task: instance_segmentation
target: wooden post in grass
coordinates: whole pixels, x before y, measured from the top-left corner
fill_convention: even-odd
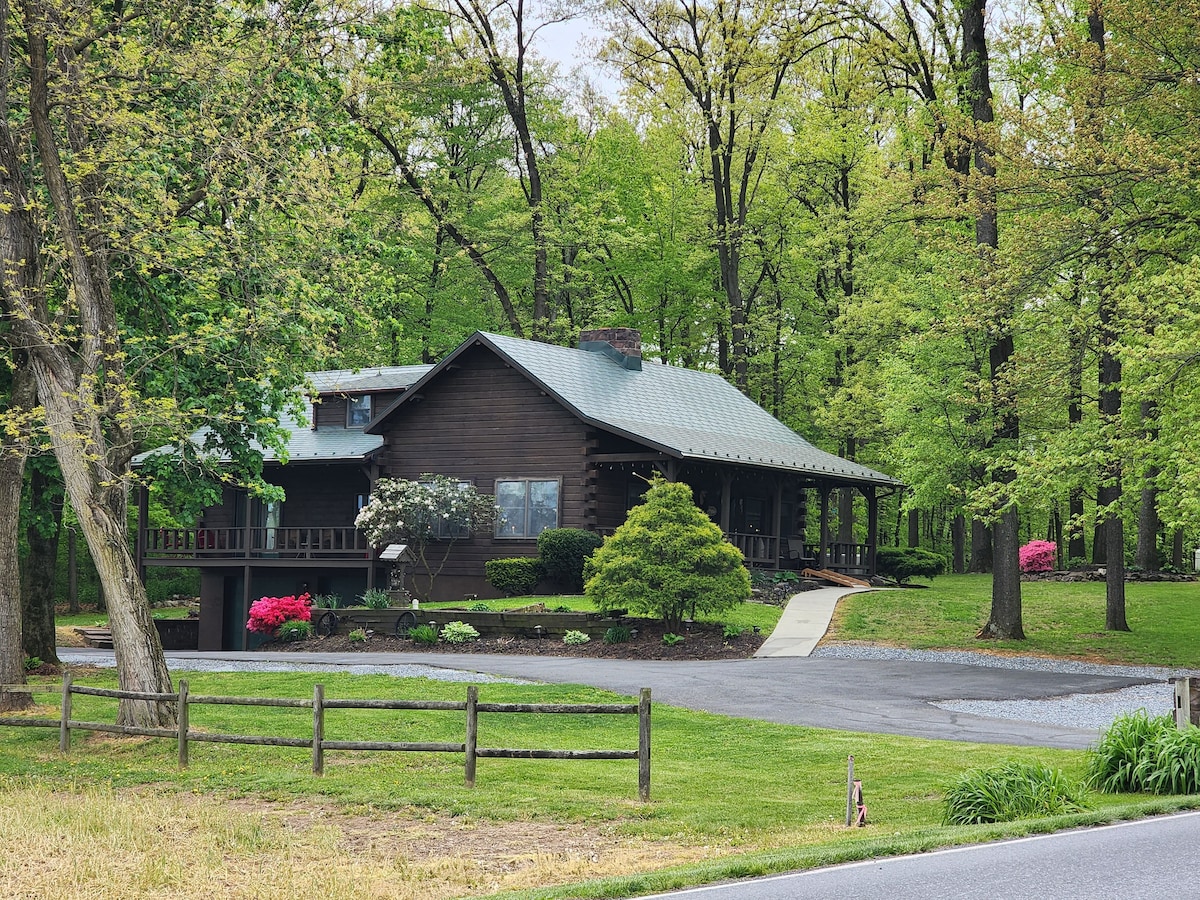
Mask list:
[[[467,689],[466,715],[465,756],[465,786],[472,789],[475,785],[476,775],[476,756],[478,729],[478,716],[477,712],[478,690],[477,686],[471,684]]]
[[[855,818],[854,777],[854,756],[849,754],[848,759],[847,792],[846,811],[846,827],[850,827],[854,824]]]
[[[313,729],[312,762],[314,775],[323,775],[323,742],[324,722],[323,685],[317,683],[314,687],[313,700]]]
[[[188,766],[188,681],[182,678],[179,683],[179,694],[177,711],[178,731],[178,767],[185,770]]]
[[[650,800],[650,752],[651,730],[651,688],[642,688],[640,692],[639,707],[639,746],[638,750],[639,770],[639,799],[644,802]]]
[[[61,709],[60,732],[60,753],[68,753],[70,745],[70,732],[69,723],[71,715],[71,675],[66,671],[63,675]]]
[[[1181,730],[1186,730],[1192,725],[1200,725],[1200,680],[1188,677],[1173,678],[1174,686],[1174,710],[1176,725]]]

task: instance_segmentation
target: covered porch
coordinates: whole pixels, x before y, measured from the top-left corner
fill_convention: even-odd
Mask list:
[[[876,573],[875,557],[879,531],[879,502],[895,490],[895,486],[858,479],[813,476],[784,470],[674,459],[662,454],[596,454],[596,464],[603,473],[597,480],[621,482],[621,473],[625,473],[626,510],[639,501],[639,496],[651,474],[691,485],[695,501],[742,552],[749,567],[774,570],[826,569],[848,575],[868,576]],[[621,523],[596,522],[604,531]]]

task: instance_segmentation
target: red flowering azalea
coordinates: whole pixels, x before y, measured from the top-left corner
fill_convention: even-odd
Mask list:
[[[273,636],[278,629],[284,622],[292,620],[311,621],[311,597],[307,592],[299,596],[271,597],[264,597],[252,603],[247,627],[249,631]]]

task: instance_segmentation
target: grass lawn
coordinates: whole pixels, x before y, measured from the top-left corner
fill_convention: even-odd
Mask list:
[[[974,637],[989,617],[992,577],[984,575],[953,575],[934,578],[925,588],[854,594],[841,600],[825,641],[862,641],[917,648],[989,649],[1118,663],[1200,668],[1200,583],[1136,582],[1127,584],[1127,618],[1132,632],[1104,632],[1105,590],[1103,582],[1065,583],[1038,581],[1022,583],[1023,623],[1027,641],[980,641]]]
[[[70,755],[59,755],[55,729],[0,729],[0,896],[204,897],[443,898],[514,892],[530,897],[622,896],[722,878],[967,842],[1064,825],[1064,821],[967,828],[941,826],[941,791],[963,769],[1014,759],[1039,760],[1080,777],[1083,752],[952,743],[777,725],[655,706],[651,803],[638,802],[634,761],[541,761],[480,759],[475,790],[464,789],[461,754],[329,751],[324,778],[311,775],[310,750],[193,743],[188,770],[177,770],[173,741],[75,734]],[[325,683],[327,697],[463,699],[464,685],[344,674],[191,674],[191,694],[311,697],[313,681]],[[636,720],[629,716],[482,716],[480,746],[592,748],[636,746]],[[326,725],[327,739],[461,741],[462,713],[331,710]],[[311,712],[199,705],[191,710],[192,727],[208,731],[302,736],[311,732]],[[481,685],[480,702],[592,702],[615,700],[611,694],[580,686]],[[869,808],[868,828],[845,829],[846,755],[853,754]],[[1093,796],[1093,813],[1072,821],[1106,820],[1149,808],[1167,809],[1187,802]],[[114,701],[82,696],[75,699],[73,718],[111,721]],[[80,683],[112,687],[113,672],[81,670]]]

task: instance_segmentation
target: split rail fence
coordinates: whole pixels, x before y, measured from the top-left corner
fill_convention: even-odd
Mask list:
[[[12,716],[0,717],[0,725],[59,728],[59,751],[69,753],[72,730],[91,731],[174,739],[178,742],[178,767],[187,768],[189,743],[201,742],[311,748],[313,774],[323,775],[325,751],[451,752],[465,754],[465,785],[474,788],[478,758],[581,760],[638,760],[638,798],[649,800],[650,780],[651,691],[644,687],[636,704],[553,704],[479,703],[477,686],[467,686],[466,701],[441,701],[326,698],[323,685],[315,684],[312,699],[190,695],[187,681],[180,679],[177,693],[140,692],[75,685],[67,674],[61,685],[61,711],[59,719]],[[561,750],[530,748],[494,748],[478,746],[480,713],[528,714],[631,715],[638,716],[638,749]],[[466,713],[464,742],[429,742],[329,740],[324,737],[326,711],[334,709],[448,711]],[[196,705],[228,705],[312,709],[312,738],[210,733],[189,728],[189,709]],[[177,703],[178,728],[147,728],[72,719],[72,697],[77,695]],[[56,693],[59,689],[49,685],[0,685],[0,692]]]

